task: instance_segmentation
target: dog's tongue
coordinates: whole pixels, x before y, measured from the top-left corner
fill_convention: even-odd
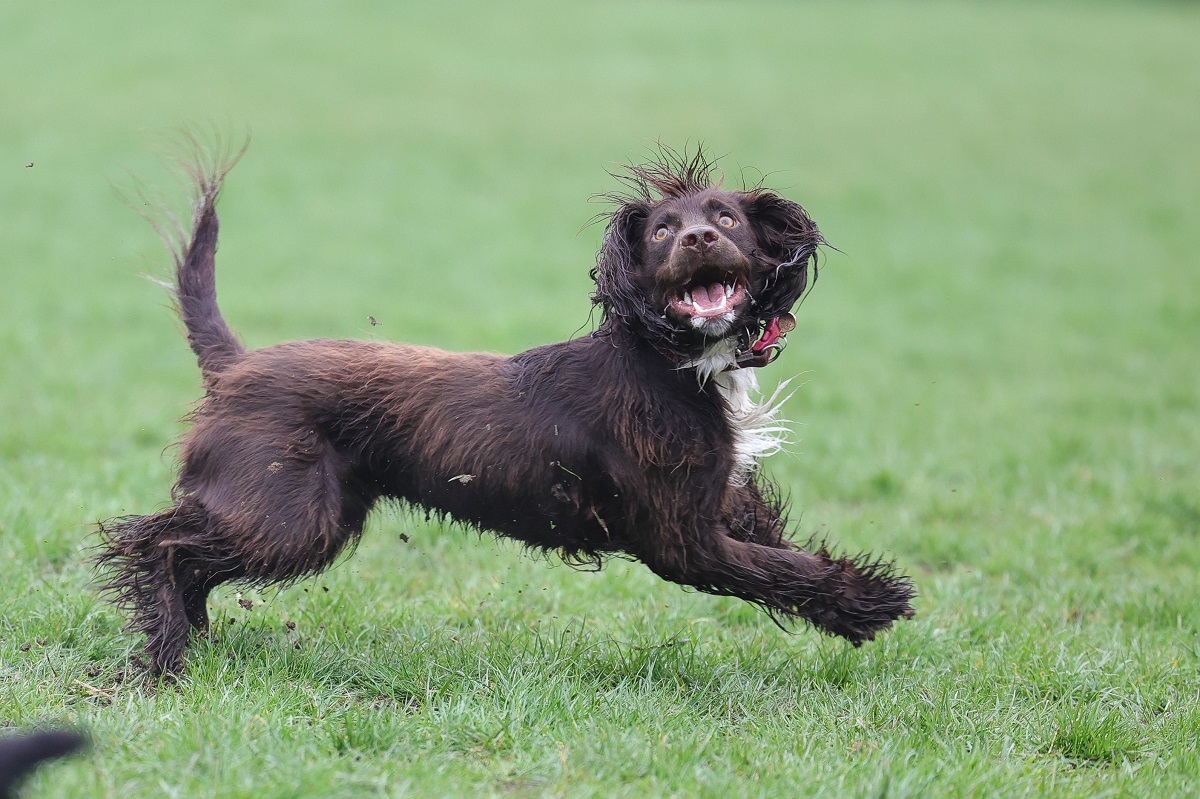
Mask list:
[[[725,286],[719,282],[706,287],[699,284],[693,286],[690,290],[693,302],[697,309],[701,311],[712,310],[723,307],[726,299]]]

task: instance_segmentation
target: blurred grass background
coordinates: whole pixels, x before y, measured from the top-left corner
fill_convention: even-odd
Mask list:
[[[1200,567],[1200,225],[1200,9],[1190,3],[756,3],[118,4],[0,7],[0,604],[0,724],[69,720],[94,730],[94,754],[38,777],[29,795],[692,795],[1194,795],[1198,785]],[[805,633],[789,638],[738,602],[685,594],[627,563],[587,576],[523,557],[517,549],[390,511],[376,517],[360,553],[327,575],[243,612],[231,590],[215,598],[219,642],[199,645],[183,685],[155,690],[124,671],[135,644],[91,591],[84,547],[95,519],[160,507],[172,481],[171,443],[198,388],[198,374],[161,289],[138,275],[165,276],[168,261],[152,231],[122,199],[141,187],[182,211],[184,193],[159,157],[173,130],[187,123],[253,139],[224,196],[219,276],[224,314],[252,346],[311,336],[365,337],[511,352],[589,330],[588,274],[602,230],[591,195],[614,188],[606,169],[642,157],[657,140],[678,148],[704,141],[733,183],[765,181],[807,207],[833,245],[783,358],[761,375],[767,386],[795,374],[796,446],[767,465],[792,494],[796,533],[893,554],[921,588],[919,618],[860,651]]]

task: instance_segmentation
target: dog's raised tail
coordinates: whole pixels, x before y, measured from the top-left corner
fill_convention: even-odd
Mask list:
[[[196,355],[206,383],[246,351],[223,319],[217,303],[215,273],[215,257],[218,240],[219,223],[216,211],[216,203],[225,177],[246,150],[244,146],[237,154],[216,155],[197,148],[194,156],[184,164],[195,186],[191,232],[173,252],[175,263],[175,284],[174,289],[178,312],[185,326],[189,345]]]

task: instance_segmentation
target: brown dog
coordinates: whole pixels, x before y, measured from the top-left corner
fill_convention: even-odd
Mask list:
[[[630,192],[617,194],[593,275],[602,322],[591,336],[534,349],[512,357],[359,341],[308,340],[246,351],[227,327],[216,305],[214,270],[218,225],[214,201],[233,161],[193,170],[197,186],[193,232],[176,254],[177,302],[207,390],[183,442],[180,475],[170,508],[152,515],[123,517],[101,525],[104,542],[98,560],[110,573],[107,589],[132,613],[130,629],[144,633],[155,672],[178,671],[190,628],[207,627],[206,596],[227,580],[259,585],[291,581],[326,568],[357,535],[375,502],[389,497],[560,555],[569,562],[599,562],[612,553],[636,558],[666,580],[760,604],[778,621],[796,617],[858,644],[911,613],[912,584],[883,562],[800,549],[788,542],[776,491],[756,473],[756,459],[778,447],[779,423],[753,400],[754,368],[768,363],[807,284],[822,238],[803,208],[767,190],[725,191],[711,182],[712,167],[700,151],[689,159],[665,149],[657,162],[630,168],[622,178]]]

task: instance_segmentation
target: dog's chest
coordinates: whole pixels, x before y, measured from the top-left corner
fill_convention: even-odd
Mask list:
[[[757,401],[758,392],[756,375],[752,369],[733,369],[718,372],[711,378],[723,401],[726,419],[733,434],[734,448],[734,467],[730,475],[731,485],[744,485],[757,468],[760,460],[780,450],[785,442],[787,427],[777,418],[779,405],[761,404]]]

